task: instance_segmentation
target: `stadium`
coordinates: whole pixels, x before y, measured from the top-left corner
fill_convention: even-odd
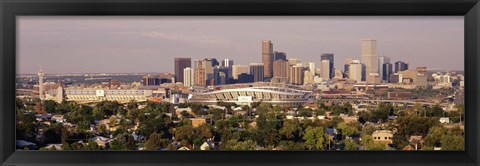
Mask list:
[[[228,88],[229,87],[216,88],[209,90],[201,92],[194,92],[189,98],[189,102],[195,103],[210,104],[216,104],[217,102],[234,103],[241,105],[249,105],[254,102],[271,103],[272,105],[291,106],[296,106],[304,104],[308,102],[310,98],[312,91],[307,91],[301,90],[286,86],[282,87],[274,86],[251,86],[244,87]]]

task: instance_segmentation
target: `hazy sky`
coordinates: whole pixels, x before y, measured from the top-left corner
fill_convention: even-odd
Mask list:
[[[283,16],[263,17],[230,17],[171,16],[167,17],[157,16],[143,17],[99,16],[86,17],[62,16],[19,16],[17,20],[17,43],[17,73],[37,73],[41,66],[46,73],[94,72],[98,73],[107,72],[173,72],[173,57],[190,57],[194,60],[213,56],[219,60],[227,58],[233,59],[235,64],[247,64],[261,61],[261,40],[272,40],[274,50],[286,52],[288,58],[297,58],[304,62],[314,62],[320,66],[320,53],[335,53],[335,67],[343,69],[344,58],[361,59],[360,41],[367,38],[377,39],[378,55],[390,56],[393,62],[399,60],[409,62],[411,67],[426,66],[430,69],[464,69],[464,23],[463,16],[443,16],[415,17],[411,16],[393,17],[389,16],[381,17],[352,16],[348,17],[332,16],[287,17]]]

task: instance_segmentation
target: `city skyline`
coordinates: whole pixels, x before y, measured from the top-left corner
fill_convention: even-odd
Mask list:
[[[262,40],[271,40],[273,45],[273,51],[285,52],[288,58],[297,58],[303,63],[314,62],[318,68],[321,64],[320,55],[324,53],[335,53],[335,68],[343,70],[343,63],[345,58],[361,59],[361,40],[367,38],[377,39],[377,56],[386,56],[391,58],[392,62],[399,61],[410,63],[411,67],[426,66],[431,70],[441,69],[446,70],[463,70],[463,19],[459,17],[407,17],[361,17],[357,20],[347,17],[235,17],[230,20],[217,17],[82,17],[23,17],[19,18],[19,50],[17,65],[17,74],[36,73],[40,67],[47,73],[121,73],[156,72],[173,72],[173,62],[175,57],[191,57],[193,62],[207,57],[219,60],[228,59],[233,60],[237,64],[245,65],[262,62],[262,51],[261,44]],[[228,29],[233,30],[243,26],[247,28],[238,33],[267,33],[260,36],[245,36],[225,35],[218,37]],[[144,30],[146,25],[152,24],[156,30],[141,32],[133,32],[130,26],[123,27],[114,25],[125,25],[130,22],[137,22],[140,26],[139,31]],[[340,34],[337,39],[334,34],[323,38],[322,32],[326,31],[331,33],[336,25],[341,27],[338,33],[343,32],[348,34]],[[200,21],[212,23],[219,32],[208,32]],[[359,25],[358,29],[364,33],[352,34],[346,24]],[[278,33],[288,31],[289,27],[295,31],[307,31],[289,34]],[[324,24],[330,24],[333,29],[325,28],[316,30]],[[433,25],[445,28],[430,29],[426,33],[425,30]],[[258,25],[258,31],[252,30],[249,25]],[[319,33],[310,37],[306,37],[305,33]],[[409,20],[413,25],[398,24]],[[179,35],[187,30],[193,31],[186,35]],[[184,25],[200,27],[192,30]],[[406,30],[411,33],[402,33],[402,28]],[[368,27],[377,33],[367,31]],[[291,25],[284,23],[304,23]],[[174,26],[179,27],[176,34]],[[377,29],[379,23],[384,23]],[[429,61],[434,57],[436,61]],[[278,26],[266,26],[265,24]],[[107,63],[111,61],[116,63]]]

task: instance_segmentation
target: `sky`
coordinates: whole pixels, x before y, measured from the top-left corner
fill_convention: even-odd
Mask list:
[[[392,62],[403,61],[409,63],[410,67],[425,66],[433,70],[464,70],[464,16],[267,16],[259,17],[255,16],[17,16],[17,74],[37,73],[41,69],[47,73],[118,73],[173,72],[174,57],[190,57],[194,60],[203,58],[232,59],[234,63],[246,65],[261,62],[261,40],[271,40],[275,51],[287,52],[287,58],[299,58],[302,63],[313,62],[319,67],[321,53],[335,53],[335,67],[343,70],[344,58],[361,59],[361,39],[377,39],[377,56],[389,56]]]

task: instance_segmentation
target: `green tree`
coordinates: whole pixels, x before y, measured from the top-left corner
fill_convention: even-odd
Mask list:
[[[62,145],[62,149],[65,150],[73,150],[73,147],[68,143],[63,143]]]
[[[66,127],[62,127],[61,132],[61,143],[63,144],[67,143],[67,141],[69,137],[70,133]]]
[[[96,107],[92,110],[93,116],[96,120],[101,120],[105,117],[105,113],[98,107]]]
[[[359,117],[358,121],[361,123],[370,122],[372,121],[372,114],[369,112],[365,111],[361,111],[357,113],[358,117]]]
[[[109,121],[110,128],[111,127],[116,126],[116,117],[114,116],[110,116]]]
[[[259,116],[256,120],[257,124],[256,141],[259,145],[266,147],[267,146],[276,146],[280,138],[278,131],[281,126],[280,125],[280,121],[277,117],[270,115],[268,117],[263,113],[259,115]]]
[[[307,129],[306,127],[305,133],[303,137],[305,145],[309,150],[314,150],[312,149],[319,150],[323,150],[326,141],[325,140],[325,133],[323,128],[321,127],[308,127]]]
[[[453,150],[457,151],[464,150],[464,145],[465,147],[464,141],[464,137],[457,135],[449,134],[447,134],[442,136],[440,141],[442,150]]]
[[[292,141],[280,141],[279,146],[277,146],[283,150],[292,150],[296,151],[305,150],[305,144],[304,146],[303,141],[298,142]]]
[[[126,116],[128,111],[122,106],[119,106],[117,109],[118,114],[122,116]]]
[[[367,124],[363,126],[361,130],[361,134],[365,134],[370,135],[377,130],[379,129],[372,124]]]
[[[48,113],[57,113],[56,108],[57,103],[55,101],[51,100],[45,100],[44,103],[45,107],[45,111]]]
[[[445,114],[441,106],[437,104],[435,105],[431,108],[431,111],[430,116],[433,117],[444,117],[445,115]]]
[[[372,113],[372,122],[376,122],[375,123],[379,121],[386,122],[388,120],[388,116],[393,114],[394,113],[394,109],[392,105],[390,104],[388,104],[380,103],[377,107]]]
[[[358,129],[356,127],[352,126],[349,125],[344,122],[341,122],[337,124],[337,129],[339,129],[341,133],[343,138],[346,138],[344,137],[352,135],[358,132]]]
[[[35,113],[38,114],[45,114],[46,112],[44,104],[43,104],[40,102],[36,102],[35,106],[34,107]]]
[[[101,147],[97,145],[97,144],[96,142],[92,140],[88,140],[88,141],[87,145],[83,146],[83,150],[88,150],[86,151],[91,150],[89,151],[101,150]]]
[[[62,139],[62,126],[57,124],[54,124],[45,129],[45,134],[44,132],[45,139],[45,143],[48,144],[57,143],[61,143]]]
[[[128,150],[125,144],[124,142],[123,144],[123,142],[116,139],[112,141],[109,144],[109,149],[112,150]]]
[[[312,117],[312,114],[313,110],[308,108],[302,108],[298,111],[298,115],[302,117]]]
[[[195,133],[202,138],[206,139],[208,138],[212,138],[213,135],[212,130],[213,132],[213,128],[212,126],[207,124],[204,124],[199,126],[195,129]]]
[[[288,119],[283,121],[283,126],[280,130],[279,132],[285,139],[289,140],[293,140],[298,137],[299,137],[300,133],[302,129],[300,126],[299,121],[296,119],[292,120],[288,120]]]
[[[152,133],[149,137],[147,141],[145,142],[144,146],[145,150],[159,150],[163,147],[166,147],[168,143],[168,140],[162,138],[161,134],[157,133]]]
[[[225,143],[221,145],[221,149],[224,150],[241,150],[239,151],[246,150],[255,150],[256,146],[256,143],[254,141],[250,140],[242,141],[238,141],[234,139],[232,139],[225,142]]]
[[[424,140],[424,144],[427,146],[432,147],[439,147],[441,143],[440,141],[441,141],[442,136],[447,134],[447,130],[442,127],[439,127],[435,126],[430,128],[428,133]]]
[[[177,141],[181,141],[183,140],[189,142],[187,143],[191,143],[193,142],[193,138],[195,134],[194,128],[190,125],[184,125],[180,127],[178,127],[176,128],[175,135],[175,140]]]
[[[358,150],[358,144],[354,141],[356,140],[350,139],[345,139],[345,150],[350,151]]]
[[[385,144],[381,142],[375,142],[372,137],[371,135],[362,135],[361,138],[361,144],[364,148],[366,150],[385,150],[387,148],[386,144]]]
[[[16,104],[17,105],[15,105],[17,110],[21,110],[25,109],[25,105],[23,100],[17,97],[15,98]]]
[[[32,135],[35,130],[35,126],[36,119],[34,113],[25,112],[21,110],[18,110],[16,116],[16,125],[17,135],[21,134]],[[24,136],[20,137],[21,138]]]

